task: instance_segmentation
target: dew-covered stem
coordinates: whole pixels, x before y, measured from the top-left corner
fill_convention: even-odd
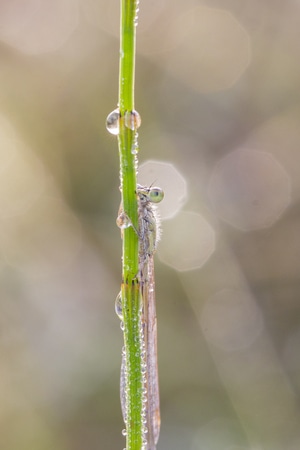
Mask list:
[[[120,164],[120,176],[123,211],[130,220],[132,226],[122,228],[123,241],[122,276],[121,301],[124,338],[124,377],[125,389],[123,389],[125,406],[123,412],[126,429],[124,433],[126,437],[126,450],[139,450],[143,449],[142,396],[142,366],[140,326],[140,288],[137,276],[139,268],[138,251],[138,236],[136,232],[138,228],[138,208],[136,192],[137,181],[136,176],[137,165],[135,148],[137,139],[137,129],[139,125],[135,122],[134,101],[135,59],[136,35],[136,17],[138,4],[138,0],[121,0],[120,33],[119,91],[119,132],[118,137]]]
[[[156,320],[154,286],[153,256],[158,238],[157,218],[154,204],[162,201],[163,193],[160,188],[137,186],[137,169],[138,137],[137,130],[142,122],[134,107],[135,47],[138,4],[138,0],[121,0],[119,87],[119,98],[118,107],[108,115],[106,125],[109,132],[118,137],[120,169],[121,205],[116,224],[121,228],[123,243],[121,292],[117,297],[115,306],[117,314],[121,321],[121,328],[124,334],[124,346],[122,352],[121,381],[121,404],[125,427],[122,433],[126,438],[126,450],[155,450],[159,435],[160,421],[157,362]]]

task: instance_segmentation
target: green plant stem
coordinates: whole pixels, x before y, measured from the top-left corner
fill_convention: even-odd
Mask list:
[[[136,31],[135,21],[137,5],[137,0],[121,0],[120,43],[119,90],[120,130],[118,138],[119,148],[121,188],[123,208],[125,213],[133,225],[123,230],[122,292],[122,304],[126,361],[126,450],[141,450],[142,446],[142,370],[141,345],[140,332],[141,328],[140,319],[140,290],[137,278],[138,270],[138,237],[136,231],[138,227],[138,216],[136,190],[136,157],[133,153],[136,131],[126,127],[126,115],[134,110],[134,87]]]

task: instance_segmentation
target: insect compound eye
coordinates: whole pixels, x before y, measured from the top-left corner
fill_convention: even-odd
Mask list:
[[[164,197],[164,191],[160,188],[156,187],[152,187],[150,190],[149,194],[149,198],[151,202],[156,203],[158,203],[162,201]]]

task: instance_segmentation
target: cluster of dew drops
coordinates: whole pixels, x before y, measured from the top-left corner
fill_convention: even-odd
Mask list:
[[[141,393],[142,395],[142,411],[141,415],[142,435],[142,445],[141,450],[147,450],[147,445],[148,441],[147,436],[148,432],[147,423],[148,423],[147,416],[147,409],[148,411],[147,405],[148,401],[147,390],[147,371],[145,343],[143,336],[143,331],[139,330],[141,331],[141,345],[142,367],[142,382],[143,384]],[[127,375],[126,362],[126,354],[124,346],[123,349],[123,355],[124,361],[125,379]],[[127,425],[127,413],[126,409],[127,405],[126,403],[124,410],[125,414],[124,421]],[[122,429],[122,435],[127,437],[127,429]],[[125,393],[126,396],[126,390]]]
[[[131,111],[126,111],[123,118],[125,127],[131,129],[129,130],[135,131],[135,135],[133,145],[131,151],[132,154],[138,154],[138,135],[137,130],[141,124],[141,119],[140,115],[137,111],[133,110]],[[106,128],[111,134],[115,135],[119,135],[120,129],[120,123],[122,118],[119,109],[117,108],[110,113],[107,117],[106,122]]]
[[[147,372],[146,349],[144,331],[143,325],[141,323],[139,327],[140,343],[140,349],[142,360],[141,372],[142,374],[142,412],[141,416],[142,426],[142,445],[141,450],[147,450],[147,435],[148,431],[147,424],[147,404],[148,400],[147,393]],[[127,374],[126,353],[125,346],[122,349],[122,370],[124,370],[123,378],[121,376],[121,383],[123,383],[123,394],[121,389],[121,395],[127,396],[126,383]],[[117,315],[121,321],[121,330],[125,331],[124,330],[123,316],[122,305],[122,297],[120,292],[116,299],[115,306],[115,310]],[[122,407],[123,417],[125,424],[127,424],[127,419],[128,415],[127,410],[128,405],[126,400],[124,398],[124,403]],[[122,429],[122,435],[125,436],[127,435],[127,429]]]

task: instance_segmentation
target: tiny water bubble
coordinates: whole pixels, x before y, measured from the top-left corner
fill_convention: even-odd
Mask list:
[[[137,155],[139,151],[139,146],[137,144],[133,144],[132,148],[131,149],[131,154],[133,155]]]
[[[123,332],[125,328],[124,322],[122,320],[120,323],[120,328]]]
[[[106,122],[106,128],[110,133],[114,135],[118,135],[119,134],[120,126],[120,114],[119,109],[116,109],[110,113],[107,117]]]
[[[145,415],[146,417],[147,409],[147,402],[143,402],[142,407],[142,411]]]
[[[127,430],[125,429],[122,430],[122,435],[125,436],[127,436]]]
[[[137,111],[133,110],[134,111],[126,111],[125,113],[124,120],[125,126],[133,131],[138,129],[140,127],[141,123],[141,119],[140,115]]]

